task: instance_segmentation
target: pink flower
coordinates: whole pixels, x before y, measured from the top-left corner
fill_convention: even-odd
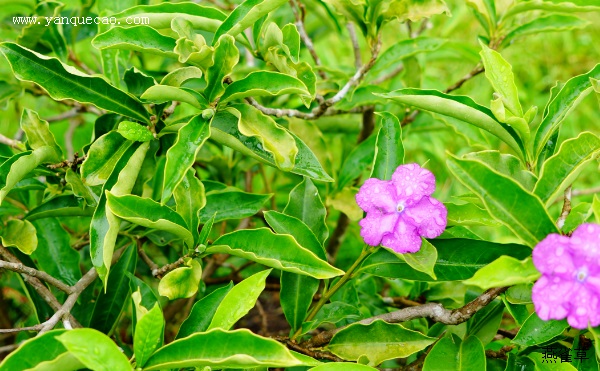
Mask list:
[[[361,227],[361,235],[367,244],[373,246],[383,245],[399,253],[415,253],[421,248],[421,237],[434,238],[440,235],[445,229],[447,222],[447,211],[443,203],[429,196],[435,191],[435,177],[430,171],[422,168],[416,164],[400,165],[392,176],[392,180],[386,181],[373,178],[367,179],[356,196],[357,203],[368,215],[358,223]]]
[[[532,299],[538,316],[543,320],[555,319],[559,320],[567,318],[569,325],[575,328],[582,329],[587,328],[588,324],[593,327],[600,325],[600,225],[594,224],[582,224],[575,230],[570,238],[557,234],[550,234],[536,246],[533,252],[533,263],[542,276],[533,286]]]

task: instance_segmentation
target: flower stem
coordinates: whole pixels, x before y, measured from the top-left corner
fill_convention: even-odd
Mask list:
[[[358,258],[353,264],[337,282],[321,296],[320,300],[317,303],[311,310],[307,316],[304,322],[312,321],[319,311],[342,286],[353,277],[355,272],[369,255],[378,250],[380,246],[371,246],[365,245]],[[300,336],[303,329],[299,328],[290,339],[293,340]]]

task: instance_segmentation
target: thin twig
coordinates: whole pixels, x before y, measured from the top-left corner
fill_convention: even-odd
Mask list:
[[[171,105],[168,108],[164,109],[162,114],[161,118],[163,121],[165,120],[174,113],[175,109],[179,104],[179,102],[177,101],[173,101]]]
[[[398,323],[420,318],[430,318],[434,321],[449,325],[456,325],[464,322],[471,318],[475,313],[483,308],[493,301],[496,297],[508,289],[507,287],[489,289],[472,301],[460,308],[452,310],[448,310],[438,303],[430,303],[419,306],[409,307],[396,311],[379,315],[359,321],[358,323],[367,325],[377,320],[382,320],[389,323]],[[344,326],[331,330],[322,332],[301,344],[305,348],[313,348],[322,346],[328,343],[336,333],[348,326]]]
[[[146,253],[143,247],[143,242],[139,239],[137,240],[136,241],[138,254],[143,261],[147,264],[151,271],[152,272],[156,271],[160,268],[159,267]]]
[[[57,279],[45,272],[34,269],[26,266],[21,263],[14,263],[2,260],[0,260],[0,269],[5,269],[25,275],[38,278],[48,283],[62,291],[66,293],[71,293],[71,287],[61,281]]]
[[[578,190],[574,190],[572,191],[572,195],[573,197],[585,195],[600,193],[600,187],[597,187],[593,188]]]
[[[92,75],[93,75],[97,73],[80,60],[77,57],[73,52],[74,51],[69,51],[68,58],[71,61],[78,67],[87,73],[87,74]]]
[[[359,69],[362,65],[362,60],[360,47],[355,27],[353,23],[349,22],[346,26],[352,43],[354,55],[356,69]]]
[[[323,351],[314,350],[306,348],[292,340],[287,337],[274,337],[274,339],[286,345],[290,349],[295,351],[309,356],[313,358],[318,359],[327,360],[335,362],[348,362],[331,353]]]
[[[302,3],[298,0],[290,0],[290,4],[295,18],[295,24],[300,36],[314,61],[317,67],[321,66],[321,62],[319,57],[314,48],[312,40],[307,33],[304,24],[304,19],[305,9]],[[318,72],[322,80],[327,78],[325,71],[319,69]]]
[[[45,120],[50,123],[67,119],[77,116],[81,111],[80,107],[84,107],[82,106],[78,107],[76,107],[55,116],[50,117]]]
[[[21,150],[26,150],[25,145],[21,142],[7,137],[1,134],[0,135],[0,144],[3,144],[13,148]]]
[[[559,229],[563,229],[565,222],[571,211],[572,190],[572,186],[570,184],[566,189],[564,193],[564,201],[562,210],[560,215],[556,223]]]

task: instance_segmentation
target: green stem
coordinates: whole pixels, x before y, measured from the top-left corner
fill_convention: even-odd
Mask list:
[[[353,277],[355,272],[369,255],[378,250],[380,246],[371,246],[365,245],[358,258],[353,264],[337,282],[321,296],[320,300],[317,303],[311,310],[305,320],[305,322],[308,322],[314,319],[314,318],[320,310],[339,289],[348,281]],[[302,329],[300,327],[291,338],[291,340],[295,340],[301,333]]]

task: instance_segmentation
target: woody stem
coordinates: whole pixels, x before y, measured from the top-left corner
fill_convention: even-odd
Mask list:
[[[310,311],[304,322],[309,322],[316,316],[319,311],[342,286],[354,276],[354,273],[361,265],[367,257],[379,249],[379,246],[371,246],[365,245],[358,258],[353,264],[337,282],[322,295],[320,299]],[[293,340],[302,334],[302,328],[299,328],[290,339]]]

